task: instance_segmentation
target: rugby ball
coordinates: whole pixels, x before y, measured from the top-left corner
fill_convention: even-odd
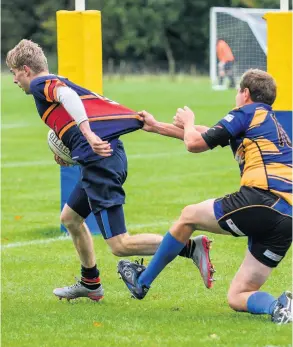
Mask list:
[[[64,145],[64,144],[58,137],[55,132],[51,129],[50,129],[47,137],[48,145],[51,151],[58,156],[65,162],[71,165],[75,165],[78,163],[72,159],[70,149]]]

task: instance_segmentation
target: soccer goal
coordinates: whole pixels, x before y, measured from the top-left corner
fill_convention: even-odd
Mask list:
[[[217,45],[220,40],[224,41],[231,49],[234,60],[228,67],[229,69],[228,74],[232,75],[237,84],[240,76],[249,68],[258,68],[263,70],[267,70],[266,61],[267,48],[266,39],[266,22],[263,18],[264,13],[276,10],[260,9],[232,8],[220,7],[213,7],[210,11],[210,76],[212,84],[215,89],[224,89],[227,84],[227,80],[223,83],[219,83],[221,71],[221,63],[218,58],[217,51]],[[222,66],[223,72],[225,76],[225,70]]]

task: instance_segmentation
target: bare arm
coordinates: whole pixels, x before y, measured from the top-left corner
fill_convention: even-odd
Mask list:
[[[166,136],[176,138],[183,140],[184,136],[184,130],[175,126],[172,124],[167,123],[159,122],[156,121],[149,130],[147,130],[143,128],[143,130],[150,132],[156,133],[162,135],[162,136]]]
[[[194,125],[195,130],[199,132],[200,133],[204,133],[211,128],[206,126],[200,125]]]
[[[202,136],[201,133],[205,132],[210,128],[202,126],[194,126],[194,114],[189,108],[185,106],[184,109],[179,108],[174,119],[174,124],[179,127],[184,129],[184,142],[186,147],[188,151],[195,153],[199,153],[210,149],[205,141]]]
[[[184,140],[184,128],[182,127],[176,126],[172,124],[157,121],[152,115],[145,111],[144,111],[139,112],[139,113],[143,119],[144,123],[143,130],[154,133],[164,136],[176,138],[182,140]],[[197,131],[201,133],[206,132],[209,128],[209,127],[198,125],[194,125],[194,127]]]

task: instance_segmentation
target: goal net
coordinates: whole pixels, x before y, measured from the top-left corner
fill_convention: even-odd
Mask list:
[[[227,78],[230,74],[236,83],[239,81],[239,77],[249,68],[258,68],[266,71],[266,55],[267,51],[266,36],[266,22],[263,18],[264,13],[275,10],[261,9],[254,9],[219,7],[213,7],[210,11],[210,76],[213,86],[218,86],[222,83],[223,90],[228,83]],[[217,56],[217,45],[220,40],[224,41],[230,48],[234,59],[232,63],[224,68],[219,61],[219,53]],[[220,78],[222,69],[224,78]]]

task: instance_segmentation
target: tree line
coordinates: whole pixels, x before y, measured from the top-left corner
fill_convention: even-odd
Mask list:
[[[100,10],[102,14],[103,52],[103,60],[111,61],[114,65],[121,61],[130,61],[141,62],[147,65],[165,61],[169,68],[169,71],[174,72],[178,63],[190,63],[202,70],[207,70],[209,59],[209,14],[210,8],[215,6],[228,7],[279,8],[279,0],[146,0],[86,0],[86,9],[93,9]],[[56,10],[74,10],[74,0],[53,0],[42,2],[38,0],[2,0],[2,60],[8,51],[23,38],[31,39],[39,43],[44,49],[47,54],[56,54]]]

